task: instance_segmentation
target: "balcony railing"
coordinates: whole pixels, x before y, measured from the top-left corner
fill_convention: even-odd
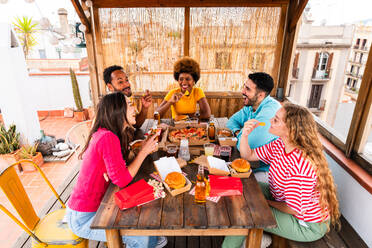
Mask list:
[[[364,75],[353,72],[347,71],[346,74],[347,75],[357,78],[362,78],[362,76]]]
[[[298,79],[299,73],[299,68],[292,68],[292,77],[296,79]]]
[[[331,74],[332,70],[331,69],[326,71],[318,70],[314,68],[313,71],[312,76],[312,80],[329,80],[331,78]]]

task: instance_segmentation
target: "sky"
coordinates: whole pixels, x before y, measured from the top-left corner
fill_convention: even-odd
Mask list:
[[[309,0],[312,15],[315,25],[319,25],[324,22],[328,25],[335,25],[353,23],[361,20],[372,19],[372,0]],[[28,3],[24,0],[1,0],[0,1],[0,22],[6,22],[11,23],[14,17],[23,15],[32,16],[36,21],[47,16],[52,24],[56,24],[58,20],[57,12],[59,8],[65,8],[68,12],[68,19],[79,21],[77,14],[75,12],[70,0],[36,0],[32,3]],[[2,1],[7,1],[7,4],[1,4]]]

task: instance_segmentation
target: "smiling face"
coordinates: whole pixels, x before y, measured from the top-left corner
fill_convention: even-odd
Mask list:
[[[136,124],[136,109],[133,103],[134,102],[131,102],[130,98],[126,97],[124,98],[126,98],[127,106],[127,111],[126,116],[128,121],[131,126],[132,124],[132,126]],[[125,123],[124,124],[125,126]]]
[[[254,107],[259,105],[262,100],[259,100],[259,94],[261,94],[257,91],[256,84],[250,79],[249,79],[244,83],[242,92],[244,100],[244,105],[246,106],[250,106]]]
[[[187,89],[191,94],[191,91],[194,85],[195,85],[195,80],[194,82],[192,75],[188,73],[181,73],[179,76],[178,80],[181,90],[182,93],[185,93]]]
[[[125,96],[130,97],[132,94],[131,87],[127,76],[126,73],[121,70],[116,70],[111,73],[111,83],[108,83],[107,86],[111,92],[119,91],[123,93]]]
[[[289,131],[286,125],[285,119],[286,117],[286,113],[284,108],[280,108],[277,112],[275,116],[270,120],[271,125],[269,131],[272,134],[281,137],[281,138],[288,137],[289,133]]]

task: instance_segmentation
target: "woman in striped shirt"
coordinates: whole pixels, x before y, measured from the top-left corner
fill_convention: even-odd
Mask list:
[[[269,174],[269,184],[259,183],[276,220],[277,224],[276,228],[263,229],[267,232],[292,240],[307,242],[318,240],[329,230],[329,223],[339,225],[338,219],[340,215],[336,193],[336,188],[319,140],[316,125],[311,113],[306,108],[286,102],[271,120],[271,125],[269,132],[279,137],[279,138],[259,148],[251,149],[248,142],[248,136],[258,125],[258,120],[250,120],[245,123],[240,146],[241,156],[249,161],[260,160],[270,165]],[[225,237],[223,247],[240,247],[245,237]]]

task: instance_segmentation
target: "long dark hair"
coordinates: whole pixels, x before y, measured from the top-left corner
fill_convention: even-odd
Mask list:
[[[83,154],[87,149],[93,134],[100,128],[104,128],[114,133],[118,137],[120,141],[122,154],[125,160],[128,158],[129,150],[129,143],[133,140],[134,134],[134,129],[129,123],[126,116],[127,110],[127,104],[125,96],[120,92],[114,92],[103,97],[98,104],[96,118],[94,122],[86,143],[82,151],[79,156],[79,159],[81,159]]]

